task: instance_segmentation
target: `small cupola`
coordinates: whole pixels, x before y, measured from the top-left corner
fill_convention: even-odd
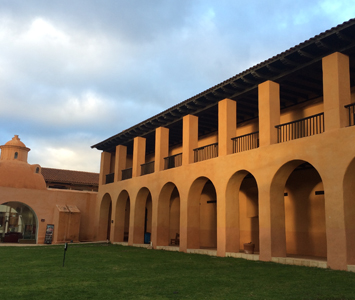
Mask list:
[[[28,153],[30,149],[26,147],[24,143],[20,141],[19,135],[15,135],[12,139],[4,145],[0,146],[1,152],[0,161],[7,160],[11,160],[25,162],[27,163]]]

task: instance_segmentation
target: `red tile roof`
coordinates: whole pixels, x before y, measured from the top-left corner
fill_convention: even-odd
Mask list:
[[[99,173],[95,173],[78,171],[67,170],[48,168],[43,168],[42,167],[41,172],[46,182],[56,182],[74,184],[78,184],[91,185],[98,186],[99,180]]]

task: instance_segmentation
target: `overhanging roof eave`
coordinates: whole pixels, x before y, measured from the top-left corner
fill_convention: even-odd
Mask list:
[[[163,126],[167,126],[178,121],[184,116],[188,114],[196,114],[216,104],[221,100],[225,98],[230,98],[236,100],[241,95],[251,91],[257,88],[259,84],[267,80],[277,80],[297,70],[321,60],[326,55],[338,51],[345,51],[349,48],[355,48],[355,34],[351,36],[346,35],[345,32],[349,27],[353,27],[355,33],[355,18],[326,31],[291,48],[232,77],[154,116],[90,147],[106,151],[113,150],[116,145],[122,144],[126,144],[132,141],[135,136],[145,136],[149,134],[157,128]],[[339,46],[329,45],[325,41],[330,37],[339,40]],[[142,130],[140,135],[132,134],[138,127]],[[311,53],[306,50],[311,47],[315,48],[316,53]],[[292,59],[293,56],[301,58],[299,61]],[[280,65],[284,69],[278,69],[275,65]],[[141,129],[143,127],[147,129]]]

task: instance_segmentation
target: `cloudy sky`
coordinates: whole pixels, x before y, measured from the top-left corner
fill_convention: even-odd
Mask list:
[[[229,0],[84,0],[0,0],[0,146],[17,134],[30,150],[29,163],[37,163],[45,167],[99,172],[100,152],[91,146],[231,77],[246,69],[330,28],[355,17],[354,0],[299,1]]]

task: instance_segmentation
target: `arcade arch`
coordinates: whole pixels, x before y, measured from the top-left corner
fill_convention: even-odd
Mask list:
[[[135,206],[134,226],[134,230],[133,243],[136,244],[142,244],[144,243],[149,244],[151,240],[152,226],[152,197],[150,191],[145,187],[140,189],[137,195]]]
[[[243,250],[243,244],[252,242],[255,246],[255,251],[259,252],[259,215],[258,192],[258,186],[255,177],[249,172],[245,170],[240,170],[231,177],[227,185],[226,194],[226,252],[238,252]]]
[[[1,241],[4,242],[19,243],[17,242],[26,243],[37,243],[37,236],[38,220],[36,214],[30,206],[21,202],[11,201],[12,202],[7,202],[0,205],[0,229]]]
[[[124,189],[119,195],[117,199],[116,206],[115,216],[114,237],[114,241],[117,242],[128,242],[129,237],[130,215],[130,198],[128,192]]]
[[[217,199],[216,190],[212,182],[207,177],[200,177],[193,182],[190,188],[188,196],[188,220],[187,228],[188,226],[187,239],[187,249],[193,249],[208,248],[213,249],[217,248]]]
[[[278,170],[273,179],[271,185],[271,201],[270,208],[271,212],[272,256],[303,256],[326,257],[327,251],[325,217],[325,203],[323,183],[318,171],[308,162],[301,160],[294,160],[285,164]]]
[[[171,241],[177,237],[180,233],[180,195],[177,188],[174,183],[168,182],[170,183],[165,184],[160,193],[158,201],[157,238],[157,246],[166,246],[170,245]],[[177,244],[176,242],[173,244]]]
[[[107,193],[103,196],[100,207],[99,224],[99,231],[98,236],[99,240],[110,240],[111,229],[112,211],[112,201],[111,196]]]

